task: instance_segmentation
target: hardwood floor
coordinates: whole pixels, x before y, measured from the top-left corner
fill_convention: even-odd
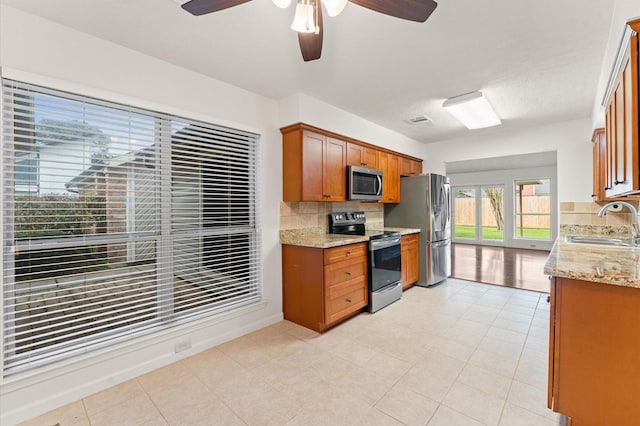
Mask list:
[[[452,248],[452,277],[460,279],[548,293],[550,286],[548,278],[543,271],[544,263],[550,253],[546,251],[487,246],[453,243]]]

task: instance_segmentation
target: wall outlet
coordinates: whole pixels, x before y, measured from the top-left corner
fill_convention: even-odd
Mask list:
[[[174,345],[174,352],[177,353],[178,353],[191,348],[191,341],[189,340],[185,340],[180,342],[179,342]]]

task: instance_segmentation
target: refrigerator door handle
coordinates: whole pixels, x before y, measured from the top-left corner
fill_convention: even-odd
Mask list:
[[[433,247],[440,247],[445,246],[451,243],[450,242],[449,240],[442,240],[440,241],[432,242],[429,244]]]

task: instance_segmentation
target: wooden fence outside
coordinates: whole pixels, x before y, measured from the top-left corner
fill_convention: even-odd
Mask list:
[[[550,228],[550,196],[524,196],[522,200],[523,204],[522,211],[526,213],[547,213],[544,215],[524,215],[524,228],[541,228],[546,229]],[[454,223],[458,225],[475,225],[475,198],[454,198],[454,207],[455,219]],[[482,196],[482,226],[496,226],[496,222],[491,207],[490,199]]]

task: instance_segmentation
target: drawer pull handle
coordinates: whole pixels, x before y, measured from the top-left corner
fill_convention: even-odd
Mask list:
[[[346,251],[346,255],[351,255],[352,252],[348,250]]]
[[[347,271],[346,274],[346,275],[351,276],[351,272]]]
[[[350,303],[353,301],[350,299],[346,299],[346,302]]]

